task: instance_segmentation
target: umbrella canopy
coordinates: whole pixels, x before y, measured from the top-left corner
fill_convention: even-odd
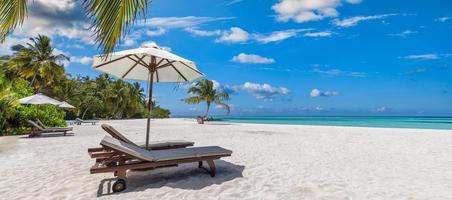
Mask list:
[[[23,104],[45,104],[60,105],[62,102],[59,101],[49,97],[40,93],[20,99],[19,100],[20,103]]]
[[[204,76],[197,68],[194,62],[191,61],[155,46],[141,46],[143,47],[113,53],[107,56],[101,55],[95,56],[93,60],[93,65],[95,69],[115,76],[122,79],[139,80],[150,81],[150,73],[154,74],[152,78],[153,82],[189,82],[201,77]]]
[[[75,107],[65,101],[61,102],[62,103],[58,106],[61,108],[71,108],[71,109],[75,108]]]
[[[153,82],[170,82],[174,83],[185,82],[189,82],[204,76],[197,68],[194,62],[179,56],[160,48],[156,45],[148,45],[139,48],[116,52],[109,55],[98,55],[93,58],[93,68],[100,71],[117,77],[123,79],[149,81],[149,95],[148,108],[150,112],[152,109],[152,105],[151,101],[152,97]],[[150,119],[150,114],[147,119],[146,142],[146,147],[148,147],[149,141]]]

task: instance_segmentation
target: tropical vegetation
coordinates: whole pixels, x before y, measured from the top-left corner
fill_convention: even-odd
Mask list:
[[[12,47],[13,55],[0,57],[0,135],[25,133],[29,125],[25,121],[39,119],[49,126],[65,126],[65,119],[88,118],[122,119],[127,118],[140,118],[147,117],[149,113],[146,107],[147,101],[143,90],[138,83],[131,83],[102,74],[97,77],[81,76],[72,77],[66,73],[63,65],[64,61],[69,61],[68,57],[62,54],[57,54],[51,44],[50,38],[40,35],[35,38],[31,38],[29,43],[25,45],[17,45]],[[61,101],[65,101],[74,106],[76,109],[62,109],[52,105],[20,105],[18,99],[38,93],[41,93]],[[161,118],[170,117],[170,111],[159,106],[153,102],[154,107],[151,117]]]
[[[194,86],[189,87],[187,91],[191,96],[181,100],[186,103],[191,104],[197,104],[205,102],[207,107],[205,113],[201,116],[206,119],[212,103],[217,105],[226,109],[229,114],[230,110],[230,106],[224,102],[229,100],[229,94],[225,91],[221,91],[215,88],[213,81],[205,79],[196,82]]]

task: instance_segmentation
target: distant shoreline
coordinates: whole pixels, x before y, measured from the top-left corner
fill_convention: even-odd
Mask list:
[[[217,121],[237,123],[260,124],[273,124],[296,125],[334,126],[357,127],[393,128],[427,129],[452,130],[452,117],[434,116],[436,117],[406,116],[226,116],[218,116],[214,117]],[[186,116],[177,116],[173,118],[190,118]]]

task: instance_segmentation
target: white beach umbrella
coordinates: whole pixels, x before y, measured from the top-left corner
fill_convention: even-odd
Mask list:
[[[23,104],[45,104],[60,105],[62,102],[59,101],[49,97],[40,93],[20,99],[19,100],[20,103]]]
[[[61,102],[62,103],[58,106],[61,108],[72,108],[70,109],[76,108],[74,106],[70,104],[65,101]]]
[[[95,69],[122,79],[137,80],[149,81],[149,100],[152,99],[153,82],[164,82],[169,83],[190,82],[205,75],[196,68],[195,63],[172,53],[162,49],[155,45],[151,45],[149,46],[143,46],[139,48],[116,52],[108,55],[99,55],[94,57],[93,62],[93,68]],[[146,147],[148,147],[149,141],[150,116],[149,115],[147,120],[146,141]],[[149,111],[152,111],[150,100],[148,106]]]

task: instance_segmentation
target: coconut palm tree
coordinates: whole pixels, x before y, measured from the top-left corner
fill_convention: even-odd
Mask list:
[[[138,16],[146,17],[147,7],[149,0],[117,0],[113,1],[97,0],[81,0],[85,11],[85,14],[91,22],[95,36],[95,40],[99,45],[103,49],[104,53],[110,53],[122,37],[126,35],[136,20]],[[27,7],[29,3],[33,3],[33,1],[25,0],[2,0],[0,3],[0,42],[4,41],[7,35],[14,31],[15,28],[22,25],[27,17],[28,11]]]
[[[214,85],[212,81],[205,79],[202,80],[198,81],[195,85],[189,88],[187,92],[193,96],[183,99],[184,102],[190,104],[198,104],[202,102],[206,102],[207,106],[207,108],[204,115],[203,114],[203,118],[206,118],[208,114],[211,104],[213,103],[226,109],[229,114],[230,110],[230,106],[223,102],[229,100],[229,95],[227,92],[214,89]]]
[[[21,77],[30,81],[30,85],[38,92],[43,88],[54,84],[66,78],[64,67],[60,64],[64,61],[69,61],[68,57],[62,54],[56,54],[53,47],[51,47],[51,41],[49,37],[40,34],[37,38],[30,38],[31,43],[27,43],[26,47],[21,45],[15,45],[12,49],[15,53],[8,63],[8,68],[16,72]]]

